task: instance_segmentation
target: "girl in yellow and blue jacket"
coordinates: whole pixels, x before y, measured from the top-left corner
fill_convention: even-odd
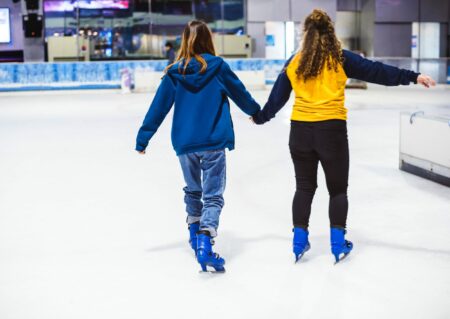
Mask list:
[[[434,81],[428,76],[367,60],[347,50],[342,50],[330,18],[324,11],[314,10],[306,19],[304,25],[304,35],[302,49],[287,61],[284,69],[278,77],[265,107],[251,118],[257,124],[263,124],[273,118],[289,99],[292,89],[295,93],[295,101],[292,112],[289,145],[296,175],[296,190],[293,202],[293,250],[297,262],[310,247],[308,228],[312,202],[317,186],[317,173],[319,161],[323,168],[330,197],[329,207],[331,250],[337,262],[349,254],[354,245],[345,239],[348,204],[347,193],[349,169],[349,153],[346,122],[347,118],[347,110],[345,106],[345,86],[348,78],[356,79],[388,86],[406,85],[419,83],[427,87],[435,85]]]

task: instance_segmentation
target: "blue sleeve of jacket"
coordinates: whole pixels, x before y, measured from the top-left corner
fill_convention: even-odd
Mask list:
[[[259,112],[253,116],[253,121],[257,124],[263,124],[268,121],[275,117],[276,113],[281,110],[281,109],[287,102],[289,100],[292,89],[291,83],[286,73],[286,69],[292,59],[292,56],[285,64],[283,70],[279,75],[273,87],[268,100],[264,107],[262,111]]]
[[[369,60],[364,58],[359,55],[347,50],[343,50],[344,60],[344,70],[347,76],[347,77],[378,84],[389,86],[408,85],[411,83],[417,83],[418,73],[408,70],[402,69],[381,63]]]
[[[260,106],[253,98],[247,90],[244,85],[232,70],[226,62],[223,62],[220,70],[219,77],[222,84],[226,93],[235,103],[242,111],[251,116],[257,113],[261,109]]]
[[[138,133],[136,141],[136,151],[144,151],[148,145],[149,141],[155,133],[172,107],[175,97],[175,86],[170,76],[166,74],[163,78],[144,120],[142,125]]]

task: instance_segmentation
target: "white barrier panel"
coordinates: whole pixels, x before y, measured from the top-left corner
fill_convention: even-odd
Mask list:
[[[432,180],[445,185],[450,186],[450,117],[424,115],[424,112],[417,112],[412,114],[402,113],[400,117],[400,169]]]
[[[155,92],[157,89],[161,81],[161,79],[164,74],[163,72],[158,72],[146,69],[135,69],[134,76],[135,92]],[[265,75],[264,71],[236,71],[235,73],[243,83],[245,83],[246,88],[250,90],[261,90],[265,89]]]
[[[155,92],[159,85],[164,74],[163,72],[157,72],[152,70],[144,69],[136,69],[134,73],[134,90],[137,92]]]
[[[264,90],[266,85],[265,73],[261,70],[262,71],[236,71],[235,73],[242,82],[245,83],[246,88],[250,90]]]

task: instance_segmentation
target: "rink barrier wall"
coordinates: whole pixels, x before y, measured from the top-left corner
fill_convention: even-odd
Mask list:
[[[401,170],[411,173],[436,182],[450,187],[450,147],[450,117],[428,115],[421,111],[413,113],[402,113],[400,116],[400,135],[399,166]]]
[[[450,65],[448,66],[447,79],[447,84],[450,84]]]
[[[61,90],[90,89],[116,89],[121,87],[121,70],[128,69],[133,76],[136,72],[144,71],[161,74],[167,65],[167,61],[163,60],[155,60],[151,61],[125,61],[103,62],[67,62],[45,63],[10,63],[0,64],[0,91]],[[263,71],[266,84],[273,84],[278,74],[283,68],[285,61],[281,60],[253,59],[226,59],[232,70],[238,73],[247,72]]]

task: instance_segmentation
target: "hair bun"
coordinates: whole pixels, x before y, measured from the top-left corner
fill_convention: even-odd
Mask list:
[[[326,31],[328,27],[331,22],[331,20],[327,13],[322,10],[319,9],[315,9],[309,16],[311,24],[320,31]]]

